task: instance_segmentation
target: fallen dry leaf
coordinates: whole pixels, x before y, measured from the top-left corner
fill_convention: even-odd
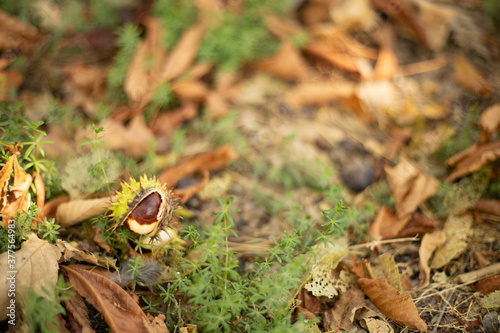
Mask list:
[[[291,42],[286,42],[286,41],[281,44],[279,51],[274,55],[266,59],[261,60],[256,63],[256,69],[269,73],[283,79],[291,81],[301,81],[308,77],[309,73],[308,65],[307,64],[301,55]]]
[[[148,17],[143,20],[146,32],[146,36],[139,44],[130,62],[124,84],[124,90],[132,101],[138,102],[144,98],[149,100],[144,102],[146,105],[153,96],[154,91],[160,82],[160,69],[166,57],[166,50],[163,45],[162,26],[161,22],[156,18]]]
[[[400,218],[395,215],[388,207],[382,206],[377,215],[374,221],[370,226],[367,232],[376,239],[388,239],[396,237],[403,229],[409,221],[410,217],[408,216]]]
[[[52,291],[58,280],[58,272],[59,268],[58,261],[61,255],[60,249],[46,241],[40,239],[34,234],[29,234],[27,240],[21,244],[21,249],[15,252],[14,254],[6,252],[0,255],[0,296],[0,321],[7,319],[7,307],[9,300],[7,293],[10,287],[11,277],[15,275],[15,282],[16,302],[20,302],[30,288],[34,288],[34,290],[38,295],[43,296],[42,288]],[[15,264],[11,267],[7,260],[12,258],[13,254],[15,258]]]
[[[27,211],[29,206],[30,200],[30,194],[28,193],[33,177],[27,174],[24,170],[19,164],[17,160],[17,156],[12,156],[13,160],[13,165],[14,177],[13,184],[9,186],[9,190],[7,194],[7,202],[0,212],[3,214],[3,221],[5,228],[8,224],[8,220],[12,217],[15,217],[18,211],[20,212]]]
[[[393,0],[389,1],[381,0],[372,0],[371,2],[375,8],[383,12],[384,12],[397,22],[408,29],[416,38],[420,42],[426,47],[430,47],[429,46],[427,35],[425,30],[420,21],[413,8],[409,2],[405,0]]]
[[[95,332],[90,321],[89,316],[88,309],[82,297],[76,293],[72,290],[74,293],[71,299],[64,301],[64,305],[67,312],[67,317],[73,331],[75,332],[90,333]]]
[[[210,179],[210,176],[208,170],[205,170],[201,171],[202,175],[203,175],[203,179],[197,184],[191,186],[187,188],[179,189],[174,189],[173,191],[176,197],[178,197],[181,203],[185,203],[204,188],[208,183]]]
[[[387,333],[393,333],[394,331],[392,327],[386,320],[381,318],[381,315],[377,313],[371,309],[366,307],[356,313],[355,320],[359,322],[361,327],[368,331],[370,333],[378,333],[382,332]]]
[[[299,293],[296,298],[297,300],[301,301],[300,306],[312,313],[316,316],[317,315],[321,312],[321,304],[318,299],[314,296],[313,297],[312,293],[304,288],[301,288],[300,292]]]
[[[207,115],[209,119],[215,120],[227,115],[230,110],[230,100],[239,93],[240,87],[237,85],[238,77],[236,73],[226,72],[220,72],[215,79],[215,89],[209,93],[205,102]]]
[[[421,236],[434,231],[439,227],[440,223],[438,220],[434,220],[426,217],[418,213],[414,213],[411,217],[407,224],[405,226],[397,235],[398,238],[411,237],[419,235]]]
[[[7,198],[9,182],[12,173],[14,160],[16,158],[15,156],[11,156],[7,161],[0,171],[0,212],[3,211],[3,210],[7,203]]]
[[[400,293],[401,293],[403,289],[399,272],[398,268],[391,254],[385,253],[379,256],[372,262],[371,267],[374,274],[376,278],[383,278]]]
[[[188,80],[176,82],[172,84],[172,93],[176,95],[180,100],[184,100],[196,102],[201,102],[207,97],[208,93],[208,88],[206,84],[200,81]]]
[[[116,260],[109,257],[101,256],[97,256],[91,253],[76,248],[67,242],[59,239],[56,239],[56,246],[61,250],[63,261],[69,261],[70,259],[74,259],[78,261],[89,263],[94,265],[98,265],[107,269],[111,268],[117,269],[116,264]]]
[[[162,82],[167,82],[177,77],[189,68],[193,62],[198,51],[198,49],[205,32],[205,23],[201,21],[195,24],[187,30],[184,33],[166,60],[161,71],[161,78]]]
[[[366,294],[382,313],[397,323],[416,329],[427,332],[427,325],[420,317],[416,307],[411,298],[411,294],[399,294],[395,288],[388,284],[385,279],[372,279],[362,278],[357,281]]]
[[[394,30],[392,26],[387,24],[382,27],[375,33],[375,37],[378,42],[380,46],[380,50],[374,70],[373,75],[374,80],[385,80],[393,78],[396,73],[398,69],[398,60],[394,50],[395,38],[395,34]]]
[[[13,96],[13,92],[15,92],[23,82],[24,78],[22,74],[15,68],[3,71],[0,71],[0,101],[10,101]]]
[[[376,12],[371,4],[370,0],[351,0],[347,1],[334,1],[330,4],[329,13],[332,20],[335,24],[337,26],[348,31],[354,30],[373,31],[379,23],[380,19],[378,13]]]
[[[71,266],[61,266],[62,273],[66,276],[73,286],[74,290],[88,302],[92,304],[103,316],[106,322],[113,332],[129,332],[133,333],[142,332],[153,332],[153,327],[149,320],[141,308],[129,294],[115,283],[102,275],[70,265]],[[169,332],[165,325],[164,330],[155,332]]]
[[[110,198],[100,198],[99,199],[73,200],[59,204],[55,217],[58,224],[65,228],[76,224],[87,219],[98,216],[105,213],[108,209],[111,202]]]
[[[150,126],[152,131],[154,134],[157,141],[156,152],[158,153],[167,152],[170,148],[170,143],[171,137],[176,129],[178,128],[185,122],[195,118],[198,114],[198,108],[197,104],[190,102],[183,102],[179,108],[166,112],[162,112],[157,115]]]
[[[84,64],[86,63],[79,62],[75,64],[65,65],[63,68],[63,73],[69,78],[69,82],[73,83],[76,88],[80,89],[91,97],[96,99],[102,97],[106,90],[106,82],[108,74],[106,69],[101,66]]]
[[[33,174],[34,184],[36,192],[36,204],[38,208],[42,209],[45,203],[45,185],[41,176],[38,172],[34,172]]]
[[[303,106],[318,105],[322,105],[346,99],[350,99],[355,93],[355,85],[349,82],[334,82],[327,81],[323,82],[309,82],[303,83],[292,89],[285,95],[285,102],[295,109]]]
[[[431,263],[430,267],[436,269],[443,267],[453,259],[459,256],[467,247],[467,239],[471,233],[472,220],[473,220],[471,216],[466,215],[464,216],[449,216],[445,223],[443,231],[446,233],[446,243],[438,247]]]
[[[489,162],[497,160],[500,156],[500,141],[497,141],[484,144],[476,144],[455,155],[445,162],[450,166],[455,166],[453,172],[444,180],[451,182],[461,177],[465,176],[478,170]]]
[[[287,42],[291,42],[296,35],[306,33],[302,27],[295,21],[288,18],[274,15],[266,15],[265,19],[265,23],[270,32],[282,40]]]
[[[476,204],[474,208],[479,211],[484,213],[489,214],[496,216],[500,216],[500,200],[496,199],[480,199]]]
[[[15,17],[8,14],[4,11],[0,9],[0,31],[2,32],[0,35],[0,49],[20,49],[24,53],[29,53],[36,45],[36,44],[43,36],[35,27]]]
[[[110,148],[114,150],[123,150],[126,155],[136,158],[144,157],[147,153],[150,147],[150,143],[154,141],[154,136],[151,130],[146,126],[143,114],[138,114],[132,118],[129,125],[126,127],[119,121],[109,118],[101,125],[104,129],[102,140],[109,144]]]
[[[170,187],[174,188],[178,181],[182,179],[190,176],[198,172],[207,171],[214,171],[222,168],[237,158],[238,156],[237,152],[230,146],[226,144],[211,152],[203,153],[184,159],[177,165],[161,173],[158,178],[159,182],[166,184]]]
[[[56,213],[59,206],[60,205],[71,200],[69,196],[65,195],[66,196],[61,196],[53,199],[47,202],[39,212],[37,216],[38,219],[40,220],[44,218],[50,219],[56,217]]]
[[[429,261],[431,257],[434,252],[439,246],[443,245],[446,240],[446,232],[442,230],[439,230],[432,233],[424,235],[422,239],[421,245],[419,251],[419,261],[420,273],[419,278],[420,282],[418,286],[418,289],[424,288],[429,285],[430,281],[430,272]]]
[[[324,312],[323,317],[323,324],[326,331],[333,332],[339,332],[342,330],[349,332],[354,328],[354,320],[356,313],[359,309],[364,308],[366,304],[364,295],[362,290],[358,288],[351,288],[340,294],[339,298],[335,302],[334,306],[329,310]]]
[[[397,215],[400,218],[404,217],[412,213],[417,209],[419,205],[438,192],[439,186],[439,182],[435,179],[425,174],[406,159],[402,159],[396,167],[386,167],[385,170],[387,175],[387,179],[394,195]]]
[[[460,85],[468,90],[477,94],[483,95],[487,96],[491,94],[492,89],[489,83],[486,79],[483,74],[462,55],[457,55],[455,60],[453,72],[453,76],[455,81]]]
[[[500,102],[487,108],[481,115],[479,119],[478,123],[480,127],[481,131],[480,143],[485,143],[490,141],[494,133],[500,131]]]
[[[496,275],[485,278],[479,281],[473,285],[472,284],[473,289],[477,291],[482,293],[483,295],[487,295],[495,291],[500,290],[500,275]]]

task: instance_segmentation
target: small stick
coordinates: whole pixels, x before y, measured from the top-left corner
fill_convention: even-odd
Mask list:
[[[466,283],[468,284],[481,280],[490,276],[496,275],[500,274],[500,263],[496,263],[486,267],[470,272],[462,274],[456,277],[457,281],[461,283]]]

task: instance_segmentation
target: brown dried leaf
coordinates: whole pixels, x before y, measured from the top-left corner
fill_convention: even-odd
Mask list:
[[[3,217],[4,226],[7,226],[9,220],[11,216],[15,217],[17,212],[27,211],[29,206],[30,200],[29,188],[32,182],[32,177],[24,171],[24,170],[19,164],[16,156],[13,156],[13,162],[14,178],[13,185],[9,185],[9,191],[7,195],[7,203],[0,212],[4,214]]]
[[[12,253],[5,252],[0,255],[0,295],[0,306],[0,321],[6,319],[8,301],[7,292],[9,288],[11,280],[6,280],[15,275],[15,281],[16,301],[21,299],[30,288],[34,288],[35,292],[40,295],[43,295],[42,288],[52,291],[58,281],[58,272],[59,268],[58,261],[61,254],[60,250],[55,246],[46,241],[40,239],[34,234],[29,234],[27,240],[21,244],[21,249],[15,252],[15,265],[11,266],[7,261],[8,255],[12,256]]]
[[[496,216],[500,216],[500,200],[492,199],[480,199],[476,204],[475,209],[481,212],[489,214]]]
[[[491,86],[482,73],[473,65],[462,55],[457,55],[455,61],[453,73],[454,80],[460,85],[468,90],[478,94],[488,96],[491,94],[492,90]]]
[[[303,4],[299,9],[299,13],[300,21],[304,22],[305,25],[310,26],[315,26],[319,23],[323,23],[329,21],[330,21],[330,17],[329,12],[330,4],[334,2],[334,0],[327,0],[325,1],[309,1]]]
[[[179,99],[198,102],[203,101],[207,97],[208,93],[208,88],[206,84],[200,81],[194,81],[188,80],[190,81],[184,81],[176,82],[172,84],[172,91]]]
[[[332,82],[328,81],[326,82],[303,83],[292,89],[285,95],[285,100],[291,107],[298,108],[303,106],[316,105],[322,105],[341,100],[349,99],[355,95],[355,88],[354,84],[347,82]]]
[[[362,72],[364,72],[360,67],[357,59],[343,50],[340,50],[329,45],[322,40],[316,40],[309,43],[304,47],[304,51],[309,55],[319,59],[324,60],[328,62],[335,67],[340,69],[357,75],[358,76],[362,76]]]
[[[478,122],[481,130],[481,134],[480,143],[485,143],[490,141],[492,136],[495,132],[500,131],[500,102],[487,108],[481,115]]]
[[[193,62],[198,51],[198,49],[205,32],[205,22],[198,22],[186,31],[180,39],[165,62],[161,71],[161,82],[167,82],[177,77],[189,68],[189,67]]]
[[[16,90],[23,82],[24,78],[20,72],[17,69],[13,68],[6,71],[0,72],[0,101],[7,101],[11,100],[12,96],[12,92]]]
[[[198,114],[198,109],[197,105],[191,102],[185,102],[177,109],[167,112],[160,113],[153,121],[150,127],[153,133],[155,134],[157,142],[156,152],[167,152],[170,148],[170,139],[175,130],[181,126],[185,122],[195,118]]]
[[[0,212],[2,212],[7,203],[7,199],[9,180],[12,173],[13,167],[13,163],[16,156],[11,156],[7,161],[0,171]]]
[[[203,175],[203,180],[199,183],[194,185],[187,188],[179,189],[174,189],[174,193],[179,199],[181,203],[185,203],[207,185],[210,179],[209,173],[208,170],[204,170],[202,171],[201,171]]]
[[[403,229],[399,232],[397,236],[398,238],[411,237],[418,235],[422,236],[423,235],[435,231],[439,227],[440,223],[438,220],[433,220],[415,212],[411,218]]]
[[[430,272],[429,261],[434,251],[446,241],[446,234],[444,230],[439,230],[429,234],[423,236],[421,244],[419,251],[419,255],[420,261],[419,260],[420,273],[419,278],[420,282],[418,288],[419,289],[424,288],[429,285],[430,281]]]
[[[300,305],[312,313],[316,315],[318,315],[321,311],[321,304],[317,298],[312,295],[312,293],[304,288],[302,288],[297,296],[296,300],[297,299],[301,301]]]
[[[494,275],[481,280],[472,286],[474,290],[475,290],[482,293],[483,295],[487,295],[495,291],[500,290],[500,275]]]
[[[75,259],[78,261],[89,263],[94,265],[98,265],[107,269],[110,267],[117,269],[116,264],[116,259],[114,259],[109,257],[97,256],[93,254],[86,251],[81,250],[62,240],[58,239],[56,241],[56,246],[62,251],[64,261],[68,261],[71,259]]]
[[[124,84],[124,90],[132,101],[138,101],[144,98],[148,101],[143,101],[146,105],[153,96],[154,90],[160,83],[160,69],[166,57],[166,50],[163,46],[162,35],[162,23],[157,19],[150,17],[143,20],[146,31],[145,39],[140,42],[130,63],[128,69]]]
[[[68,227],[76,224],[87,219],[103,214],[108,210],[110,203],[110,198],[98,198],[100,199],[77,200],[73,200],[68,202],[62,203],[58,206],[56,214],[56,221],[63,227]]]
[[[29,53],[35,46],[38,41],[43,37],[41,33],[39,33],[35,27],[15,17],[8,14],[4,11],[0,9],[0,31],[2,32],[0,35],[0,49],[15,49],[19,48],[24,53]]]
[[[380,17],[371,4],[369,0],[351,0],[347,1],[333,1],[329,9],[329,13],[334,24],[338,27],[347,31],[360,30],[367,32],[373,31],[380,23]]]
[[[377,9],[384,12],[396,21],[409,29],[416,37],[425,47],[429,47],[429,45],[426,33],[423,27],[409,2],[405,0],[394,0],[390,1],[380,0],[371,0],[373,6]]]
[[[403,291],[399,271],[393,258],[391,254],[385,253],[377,257],[373,262],[371,266],[374,274],[376,278],[383,278],[400,293]]]
[[[178,181],[182,179],[190,176],[198,172],[207,171],[214,171],[223,168],[229,163],[238,158],[237,152],[230,146],[226,144],[212,152],[204,153],[187,158],[183,160],[177,165],[161,173],[158,178],[159,181],[166,184],[170,187],[175,187]]]
[[[410,217],[408,216],[400,218],[395,215],[388,207],[382,206],[377,215],[374,221],[369,228],[368,233],[376,239],[387,239],[396,237],[406,225]]]
[[[43,208],[43,207],[45,203],[45,186],[43,180],[38,172],[34,172],[33,174],[35,190],[36,190],[36,204],[38,208]]]
[[[214,120],[218,119],[228,114],[230,110],[230,107],[227,99],[224,94],[217,91],[211,91],[208,95],[205,103],[207,111],[207,115],[209,119]]]
[[[377,41],[380,45],[380,50],[375,67],[373,74],[373,78],[377,80],[377,79],[384,80],[393,78],[396,73],[398,69],[398,60],[394,50],[395,36],[395,32],[391,25],[385,25],[377,31],[376,36]]]
[[[270,30],[269,31],[279,38],[284,41],[290,41],[296,36],[301,33],[305,34],[306,33],[302,27],[295,21],[285,17],[281,17],[274,15],[266,15],[265,20],[266,27]]]
[[[69,79],[69,81],[75,85],[75,87],[94,98],[99,98],[105,93],[107,76],[108,76],[107,70],[101,66],[89,65],[80,62],[75,64],[67,65],[63,66],[63,72]]]
[[[283,42],[278,52],[274,55],[266,59],[260,60],[256,65],[257,69],[271,74],[283,79],[291,81],[298,81],[303,80],[309,76],[309,70],[307,64],[300,53],[296,49],[291,42]]]
[[[97,309],[103,316],[106,322],[113,332],[129,332],[133,333],[142,332],[153,332],[153,327],[149,320],[141,308],[128,293],[116,284],[107,278],[93,272],[84,270],[71,265],[69,266],[61,266],[62,271],[72,284],[76,292],[83,297]],[[165,326],[163,330],[157,332],[168,332]]]
[[[96,331],[92,327],[92,325],[89,318],[88,309],[82,297],[75,292],[73,296],[69,301],[64,301],[64,305],[67,312],[68,320],[71,326],[73,332],[91,333]]]
[[[416,307],[411,298],[411,294],[399,294],[395,288],[388,284],[385,279],[370,279],[362,278],[357,281],[366,294],[382,313],[397,323],[416,329],[427,332],[427,325],[420,317]]]
[[[443,230],[446,234],[446,242],[437,249],[431,263],[430,267],[436,269],[443,267],[453,259],[460,255],[467,247],[467,239],[471,232],[472,220],[473,220],[471,216],[466,215],[464,216],[449,216],[444,226]]]
[[[500,156],[500,141],[497,141],[484,144],[476,144],[457,154],[450,158],[445,164],[457,167],[454,170],[445,180],[451,182],[459,178],[474,172],[478,170],[489,162],[497,160]]]
[[[430,197],[437,193],[439,186],[439,182],[435,179],[425,174],[406,159],[403,159],[395,168],[386,167],[385,169],[388,181],[395,198],[395,204],[398,217],[402,218],[414,212],[420,204],[421,204]]]
[[[147,154],[150,142],[154,140],[154,136],[151,130],[146,126],[143,114],[138,114],[131,120],[129,125],[126,127],[119,121],[108,118],[103,125],[104,130],[102,138],[107,143],[109,143],[111,149],[116,150],[123,150],[126,155],[136,158],[144,157]]]
[[[65,195],[66,196],[61,196],[53,199],[47,202],[40,211],[37,217],[40,220],[44,218],[50,219],[51,218],[55,218],[58,207],[63,203],[67,202],[71,200],[69,196]]]
[[[358,288],[351,288],[340,294],[340,297],[336,301],[334,307],[323,313],[323,324],[326,330],[332,332],[340,332],[341,329],[349,332],[353,329],[354,320],[356,311],[366,306],[363,291]]]
[[[367,307],[365,307],[356,313],[355,320],[359,322],[361,327],[365,329],[369,333],[377,333],[381,332],[388,333],[395,333],[392,327],[386,320],[381,318],[383,316],[379,313],[378,313]]]

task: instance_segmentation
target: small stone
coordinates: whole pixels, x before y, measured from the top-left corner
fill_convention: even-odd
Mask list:
[[[341,171],[341,177],[345,185],[351,190],[355,192],[360,192],[373,183],[375,179],[375,177],[373,169],[370,165],[361,163],[351,163],[344,167]]]

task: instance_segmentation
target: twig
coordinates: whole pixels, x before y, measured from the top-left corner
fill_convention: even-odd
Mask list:
[[[496,275],[500,274],[500,263],[496,263],[486,267],[470,272],[462,274],[456,277],[457,281],[461,283],[466,283],[470,284],[490,276]]]
[[[393,239],[385,240],[376,240],[368,243],[355,245],[349,247],[350,250],[360,249],[365,248],[369,248],[373,249],[375,247],[379,245],[385,244],[398,243],[404,242],[419,241],[420,239],[416,236],[414,237],[410,237]]]

